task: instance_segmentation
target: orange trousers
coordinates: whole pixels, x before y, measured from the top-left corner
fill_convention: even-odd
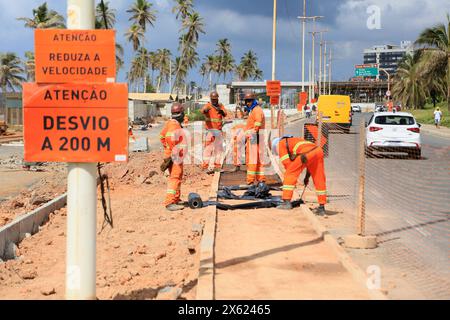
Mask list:
[[[261,154],[263,147],[261,143],[259,144],[254,141],[252,143],[251,139],[247,138],[246,149],[247,178],[247,184],[251,184],[257,182],[266,182],[264,170],[264,166],[262,162],[262,154]],[[264,139],[261,136],[260,139]]]
[[[282,200],[291,200],[293,196],[293,193],[300,175],[305,168],[310,172],[317,194],[319,204],[326,204],[327,198],[326,181],[324,165],[324,156],[322,148],[317,148],[306,154],[307,160],[306,165],[301,162],[301,157],[299,156],[285,167],[286,169],[283,184],[283,191]]]
[[[169,168],[170,175],[168,179],[168,183],[166,197],[164,204],[166,206],[170,204],[175,204],[181,201],[180,197],[181,195],[181,185],[183,173],[183,164],[181,163],[179,164],[173,163]]]
[[[209,163],[212,157],[214,157],[214,168],[221,168],[221,157],[223,153],[223,138],[222,131],[218,130],[208,130],[205,139],[202,168],[206,170],[209,166]]]

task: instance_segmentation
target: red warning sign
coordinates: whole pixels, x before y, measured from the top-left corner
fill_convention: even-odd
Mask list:
[[[267,96],[277,96],[281,95],[281,81],[277,80],[269,81],[268,79],[266,82],[266,92]]]
[[[44,162],[48,161],[61,162],[103,162],[128,161],[128,97],[126,84],[82,84],[39,85],[32,83],[25,83],[23,87],[24,95],[24,160],[31,162]]]
[[[270,96],[270,104],[273,105],[278,105],[280,102],[280,96],[276,95],[278,96]]]
[[[111,83],[115,82],[116,73],[115,54],[115,30],[76,30],[54,29],[35,29],[35,59],[36,83],[56,83],[79,82],[107,82]]]

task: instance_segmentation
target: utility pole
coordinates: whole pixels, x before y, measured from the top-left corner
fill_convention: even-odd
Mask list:
[[[319,91],[319,95],[322,94],[322,67],[323,49],[323,33],[325,33],[329,31],[327,30],[322,30],[317,32],[320,33],[320,44],[319,61],[320,59],[319,66],[319,83],[318,81],[319,88],[318,93]]]
[[[323,63],[324,67],[323,78],[323,89],[324,94],[326,94],[326,90],[327,74],[327,43],[325,40],[324,45],[324,58]]]
[[[311,59],[309,62],[309,69],[308,67],[309,75],[309,79],[308,77],[309,82],[312,82],[312,72]],[[308,89],[309,103],[311,103],[311,86],[309,86]]]
[[[328,94],[331,95],[331,88],[332,72],[332,49],[330,46],[329,59],[329,87]]]
[[[312,95],[315,95],[315,83],[316,85],[315,72],[315,36],[317,32],[315,30],[315,25],[316,19],[324,18],[324,16],[312,16],[311,18],[313,21],[313,31],[309,33],[313,34],[312,35],[312,87],[313,87],[312,91]],[[311,98],[310,101],[311,103]]]
[[[276,78],[276,73],[275,75],[276,69],[276,33],[277,27],[276,29],[277,19],[277,0],[274,0],[273,19],[273,33],[272,52],[272,80],[275,80]]]
[[[169,92],[172,93],[172,59],[170,59],[169,66],[169,88],[170,86]]]
[[[68,163],[67,192],[67,237],[66,260],[66,299],[71,300],[96,300],[96,226],[97,190],[97,163]],[[67,20],[67,28],[71,29],[84,30],[95,29],[95,0],[67,0],[67,14],[69,18]]]
[[[306,18],[306,0],[304,0],[303,3],[303,16],[297,18],[302,19],[302,92],[304,92],[304,88],[305,70],[304,68],[305,62],[304,56],[305,52],[305,38]]]

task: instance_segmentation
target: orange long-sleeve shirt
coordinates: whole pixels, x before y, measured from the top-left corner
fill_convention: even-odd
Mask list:
[[[265,127],[265,118],[264,113],[262,108],[258,105],[251,111],[249,115],[247,120],[246,131],[248,133],[256,132],[257,133],[260,129],[264,129]]]
[[[184,135],[182,131],[182,128],[179,122],[173,119],[167,121],[162,130],[160,134],[160,140],[164,148],[164,157],[166,158],[172,156],[172,152],[176,145],[180,146],[178,147],[185,147],[185,141]],[[182,152],[182,148],[180,148],[180,152],[179,156],[183,156]]]
[[[213,129],[218,130],[222,130],[223,125],[223,121],[225,117],[219,113],[217,109],[212,106],[211,103],[207,103],[201,110],[201,112],[205,114],[206,119],[205,124],[206,129],[209,130]],[[219,108],[225,113],[225,116],[227,113],[225,107],[221,104],[219,104]]]

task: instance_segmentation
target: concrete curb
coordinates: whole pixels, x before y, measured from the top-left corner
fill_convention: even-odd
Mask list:
[[[27,233],[32,235],[38,232],[38,227],[47,221],[49,214],[64,207],[67,201],[67,192],[42,206],[22,216],[8,224],[0,228],[0,258],[3,258],[8,244],[12,242],[16,244],[22,241]]]
[[[209,206],[200,245],[200,260],[199,271],[196,294],[196,300],[214,300],[215,296],[214,295],[215,290],[214,285],[214,272],[215,274],[214,262],[215,258],[214,253],[217,216],[217,206]],[[213,178],[209,195],[209,201],[217,201],[217,194],[221,174],[220,172],[216,172]],[[223,163],[231,150],[229,145],[221,162]]]
[[[363,270],[356,264],[345,250],[322,224],[310,209],[304,205],[301,205],[300,208],[303,213],[311,224],[314,230],[325,242],[329,246],[345,269],[350,273],[355,281],[366,289],[368,290],[369,297],[373,300],[388,300],[388,297],[378,290],[368,288],[366,283],[367,277]],[[283,180],[283,174],[277,161],[272,153],[268,152],[272,165],[276,173],[277,173],[281,180]],[[294,198],[300,198],[298,191],[294,189]],[[268,142],[266,139],[266,147]]]

